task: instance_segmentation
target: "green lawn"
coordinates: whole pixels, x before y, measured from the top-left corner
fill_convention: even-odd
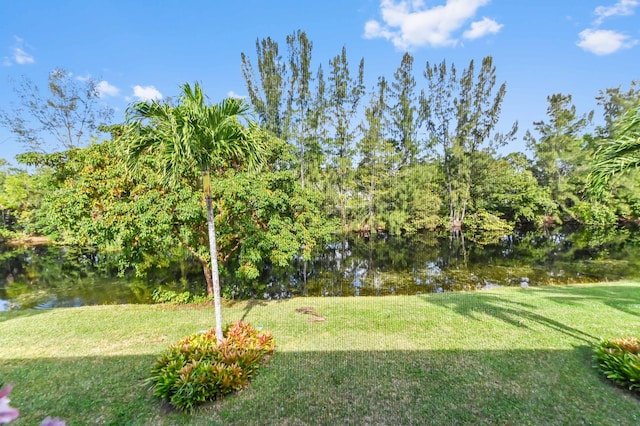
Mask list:
[[[607,382],[593,366],[592,353],[598,339],[640,334],[640,282],[615,283],[520,289],[501,288],[482,292],[371,298],[303,298],[270,302],[237,302],[224,307],[225,321],[243,319],[274,333],[277,352],[245,391],[200,408],[192,416],[175,412],[153,397],[143,382],[156,356],[173,342],[186,335],[212,326],[213,313],[210,307],[130,306],[108,306],[0,313],[0,382],[13,383],[12,405],[22,410],[16,425],[34,425],[50,414],[67,420],[67,424],[160,425],[190,424],[201,425],[406,424],[591,425],[640,425],[640,397]],[[327,319],[323,322],[311,322],[295,309],[308,305]]]

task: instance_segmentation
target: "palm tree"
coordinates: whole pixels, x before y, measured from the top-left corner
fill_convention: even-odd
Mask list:
[[[242,164],[255,166],[261,163],[264,149],[261,139],[255,137],[255,124],[248,118],[249,106],[239,99],[229,98],[217,104],[206,104],[200,85],[196,83],[193,88],[187,83],[181,87],[182,92],[177,105],[155,101],[139,102],[132,105],[127,111],[127,123],[125,129],[124,138],[129,169],[135,169],[142,155],[151,154],[157,157],[160,170],[168,187],[172,187],[180,178],[197,170],[201,172],[207,213],[211,274],[211,283],[208,279],[209,293],[213,293],[214,299],[216,337],[220,342],[223,338],[222,329],[221,298],[215,226],[215,217],[212,200],[211,185],[211,173],[220,173],[231,167],[238,167]]]
[[[588,179],[590,190],[597,195],[602,195],[606,187],[614,176],[618,175],[640,166],[640,108],[633,108],[626,112],[614,127],[614,138],[605,140],[596,152],[594,165]]]

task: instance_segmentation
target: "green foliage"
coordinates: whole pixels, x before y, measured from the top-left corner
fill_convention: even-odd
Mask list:
[[[327,131],[323,127],[326,117],[325,83],[321,66],[315,76],[311,69],[312,49],[313,45],[304,31],[298,30],[286,37],[287,57],[283,59],[278,43],[269,37],[256,41],[257,73],[255,72],[249,56],[241,53],[241,68],[246,83],[250,101],[262,127],[269,132],[282,139],[295,148],[295,157],[288,159],[288,163],[296,168],[302,188],[307,188],[311,184],[316,184],[320,178],[320,165],[322,161],[322,135]]]
[[[265,39],[256,41],[256,50],[258,58],[258,70],[261,82],[256,82],[254,70],[248,57],[243,52],[241,56],[242,62],[241,68],[247,85],[250,100],[261,120],[261,125],[268,131],[279,137],[284,136],[283,122],[282,99],[285,86],[285,78],[286,66],[280,55],[278,43],[269,37]]]
[[[418,164],[401,168],[396,176],[389,176],[389,189],[382,198],[384,209],[379,214],[387,225],[386,229],[390,234],[398,235],[405,233],[414,233],[421,230],[433,230],[444,226],[446,221],[441,215],[444,202],[440,188],[442,181],[442,176],[438,167],[433,163],[418,163]]]
[[[596,133],[600,138],[609,139],[615,134],[617,121],[629,111],[640,106],[640,80],[633,80],[625,91],[621,86],[608,88],[604,90],[599,90],[599,95],[596,99],[603,110],[604,126],[600,126],[596,128]]]
[[[295,257],[300,256],[305,260],[311,260],[315,247],[328,241],[335,228],[334,224],[326,219],[319,210],[319,200],[316,193],[302,189],[293,171],[275,170],[271,172],[253,173],[229,173],[222,179],[214,183],[212,190],[215,197],[220,200],[219,207],[220,215],[217,222],[220,236],[218,240],[219,246],[224,247],[225,260],[221,270],[225,284],[224,289],[226,297],[236,297],[242,294],[262,294],[260,290],[267,284],[262,278],[262,272],[269,268],[286,268]]]
[[[432,66],[427,62],[425,74],[428,84],[429,91],[423,93],[420,99],[422,116],[425,120],[429,146],[439,148],[440,162],[445,176],[444,190],[448,204],[450,222],[464,223],[466,212],[473,212],[473,194],[479,183],[476,176],[486,165],[486,156],[493,156],[496,149],[512,139],[517,130],[517,122],[506,134],[496,133],[496,126],[499,120],[502,104],[506,91],[506,83],[496,87],[495,67],[491,56],[486,56],[482,61],[480,68],[476,73],[474,61],[458,76],[455,66],[448,67],[445,61],[437,65]]]
[[[502,233],[502,235],[509,234],[514,229],[514,224],[506,221],[491,213],[484,210],[480,210],[469,215],[467,225],[472,232],[478,232],[482,231],[496,233]]]
[[[418,130],[421,125],[422,118],[419,113],[417,104],[416,85],[413,68],[414,58],[409,53],[405,52],[399,66],[394,74],[394,79],[391,84],[391,101],[388,110],[390,117],[390,131],[396,150],[400,153],[402,165],[414,165],[417,159],[420,150],[419,147]]]
[[[529,163],[524,154],[513,153],[503,158],[494,159],[486,154],[484,160],[485,167],[479,169],[475,177],[477,184],[473,189],[474,208],[478,211],[484,211],[489,212],[512,224],[541,223],[545,212],[552,203],[548,193],[542,189],[529,169]]]
[[[626,337],[609,340],[602,340],[596,348],[594,357],[597,363],[598,368],[605,374],[607,378],[618,384],[636,392],[640,392],[640,339],[636,337]]]
[[[39,233],[39,228],[37,222],[38,208],[44,196],[52,187],[49,173],[30,173],[16,168],[6,167],[0,161],[0,235],[11,236],[16,236],[20,234]]]
[[[591,202],[579,201],[574,207],[573,209],[577,218],[583,223],[589,225],[614,225],[618,218],[616,214],[615,207],[609,204],[604,204],[600,202]]]
[[[186,181],[190,183],[192,189],[201,182],[207,215],[207,229],[206,240],[209,246],[209,257],[200,256],[209,294],[213,295],[217,338],[222,339],[221,292],[219,270],[219,254],[216,239],[216,217],[211,190],[212,176],[218,176],[230,169],[248,168],[253,169],[264,164],[264,155],[269,140],[264,132],[256,126],[249,117],[249,105],[242,100],[235,98],[228,98],[217,104],[209,104],[200,86],[197,82],[193,88],[188,84],[183,84],[179,103],[150,101],[134,103],[127,111],[127,122],[119,139],[123,142],[128,172],[139,173],[140,164],[146,166],[145,157],[158,158],[158,163],[153,169],[162,175],[164,182],[161,188],[169,192],[179,183]],[[193,173],[201,172],[201,181],[193,179]],[[190,251],[198,257],[196,246],[189,245]],[[178,234],[178,239],[183,243],[184,239]],[[165,216],[170,212],[162,211]]]
[[[220,342],[217,341],[214,329],[186,337],[169,347],[167,351],[160,356],[154,365],[147,383],[152,385],[155,396],[163,398],[182,411],[192,412],[198,404],[218,398],[226,394],[242,389],[248,385],[250,379],[257,373],[258,369],[275,350],[275,344],[271,333],[259,331],[249,324],[239,321],[232,324],[224,333],[225,339]]]
[[[37,167],[34,173],[11,169],[0,160],[0,240],[34,232],[49,235],[56,241],[112,249],[120,253],[121,270],[134,266],[140,275],[154,267],[162,256],[149,257],[182,245],[203,264],[206,280],[212,284],[213,274],[206,267],[218,261],[226,296],[245,294],[243,287],[259,291],[264,270],[283,266],[299,255],[305,257],[332,232],[383,230],[393,235],[449,227],[456,218],[468,229],[497,229],[545,221],[608,224],[640,218],[640,173],[628,173],[606,181],[606,190],[595,203],[585,198],[590,157],[609,162],[606,176],[621,168],[634,168],[640,87],[634,81],[629,90],[608,89],[597,98],[604,109],[605,127],[595,129],[595,136],[585,135],[592,114],[578,115],[569,95],[549,95],[548,120],[536,122],[524,138],[534,157],[531,161],[519,152],[500,158],[497,149],[513,138],[516,127],[502,135],[496,130],[507,85],[497,83],[495,66],[489,56],[459,72],[451,63],[427,64],[421,84],[414,79],[414,58],[407,52],[393,76],[380,76],[365,101],[364,62],[349,64],[345,48],[328,62],[326,76],[321,65],[312,73],[312,42],[299,30],[286,38],[286,54],[271,37],[256,42],[256,69],[243,53],[241,66],[254,112],[235,98],[211,106],[198,86],[182,85],[183,93],[173,102],[141,102],[129,107],[127,124],[108,127],[115,139],[100,143],[88,137],[108,114],[93,105],[85,112],[90,127],[58,142],[69,150],[51,154],[32,152],[20,155],[19,161]],[[63,69],[52,72],[49,97],[23,90],[34,111],[48,111],[48,117],[70,117],[81,123],[82,112],[73,99],[80,86]],[[24,143],[43,148],[40,137],[29,130],[26,116],[12,122],[17,130],[26,131]],[[219,230],[217,245],[207,250],[208,201],[212,211],[210,225]],[[90,81],[79,99],[97,101]],[[264,129],[252,125],[248,114],[255,112]],[[55,119],[43,128],[52,135],[57,130]],[[125,168],[126,153],[135,164],[134,168]],[[201,190],[212,187],[212,199]]]
[[[638,216],[640,204],[635,199],[636,188],[626,186],[600,207],[592,208],[584,199],[590,157],[597,147],[585,133],[593,114],[578,115],[569,95],[557,94],[549,96],[548,122],[534,122],[536,137],[529,131],[524,138],[535,157],[531,163],[521,152],[504,159],[497,156],[497,149],[515,137],[517,123],[508,131],[499,134],[496,130],[507,85],[497,83],[495,67],[490,56],[460,72],[451,64],[426,65],[422,87],[413,76],[414,57],[406,53],[393,76],[379,76],[365,103],[362,82],[362,62],[357,75],[350,69],[344,49],[330,61],[326,81],[321,64],[316,73],[311,72],[311,43],[304,32],[299,31],[287,37],[288,58],[281,56],[278,45],[271,37],[256,42],[257,68],[255,75],[247,55],[242,56],[242,67],[251,101],[263,125],[295,148],[295,157],[286,163],[299,176],[302,187],[318,192],[323,198],[323,215],[340,221],[342,231],[370,232],[374,228],[397,234],[450,226],[454,218],[465,224],[465,215],[485,211],[515,225],[540,224],[547,218],[557,222],[610,223],[611,214],[628,219]],[[605,109],[606,128],[598,130],[601,139],[612,132],[612,123],[637,103],[638,85],[635,81],[628,92],[609,88],[598,99]],[[364,119],[356,128],[353,118],[359,115]],[[426,168],[429,176],[409,177],[410,173],[423,174]]]
[[[533,123],[536,131],[540,136],[536,139],[529,130],[524,137],[528,147],[534,154],[534,168],[532,168],[540,186],[546,190],[553,202],[544,214],[557,217],[562,221],[581,220],[574,207],[580,203],[580,199],[585,188],[588,171],[587,166],[590,153],[582,133],[589,125],[593,116],[593,111],[579,116],[573,103],[571,95],[555,94],[547,97],[549,105],[547,109],[548,122],[540,121]]]
[[[156,303],[162,303],[182,305],[189,304],[204,304],[212,301],[212,297],[207,295],[201,295],[193,294],[189,291],[178,292],[173,290],[169,290],[158,287],[152,291],[152,300]]]
[[[15,237],[16,233],[8,229],[2,228],[4,227],[0,227],[0,242],[9,240]]]
[[[169,252],[179,245],[178,234],[188,244],[198,247],[197,233],[205,221],[201,206],[201,195],[197,189],[182,183],[169,191],[162,188],[160,176],[149,167],[142,168],[139,175],[128,174],[121,158],[121,148],[117,142],[108,141],[91,145],[87,148],[67,151],[64,160],[59,162],[52,171],[53,188],[45,194],[37,213],[38,223],[44,233],[54,236],[58,242],[83,246],[94,246],[106,251],[118,251],[120,270],[134,266],[139,274],[155,266],[161,266],[162,257],[155,257],[151,263],[148,253]],[[155,159],[149,156],[146,163],[152,163]]]
[[[601,195],[614,177],[639,167],[640,165],[640,107],[628,111],[615,122],[612,129],[613,134],[611,138],[600,141],[595,157],[595,161],[589,179],[589,186],[596,195]]]
[[[355,174],[355,181],[359,196],[352,210],[356,211],[356,220],[359,224],[358,228],[362,231],[380,226],[380,222],[385,220],[381,217],[385,209],[383,198],[389,190],[390,176],[397,174],[394,162],[395,157],[393,144],[385,139],[384,132],[388,123],[386,99],[388,91],[388,84],[384,78],[380,78],[370,101],[370,105],[365,108],[365,120],[361,126],[364,135],[357,144],[357,150],[361,159]]]
[[[208,269],[207,226],[201,191],[196,173],[179,180],[170,188],[165,188],[162,176],[154,170],[159,159],[149,154],[139,158],[137,173],[128,173],[122,160],[121,148],[117,141],[107,141],[82,149],[66,152],[64,161],[57,162],[52,175],[55,186],[46,194],[36,214],[43,233],[57,236],[58,241],[85,246],[89,245],[115,253],[121,272],[133,267],[141,277],[156,267],[165,266],[170,254],[180,246],[184,247]],[[303,190],[294,173],[281,167],[280,159],[288,156],[288,145],[273,139],[269,151],[269,166],[258,172],[230,170],[213,181],[212,189],[217,205],[216,226],[218,230],[217,246],[220,254],[221,277],[232,291],[226,294],[246,294],[245,288],[256,289],[265,284],[259,281],[261,273],[268,267],[285,267],[299,254],[309,260],[314,247],[328,240],[335,228],[319,210],[318,194],[309,189]]]
[[[636,169],[622,175],[615,179],[615,185],[612,186],[612,191],[601,201],[614,210],[616,216],[623,219],[632,221],[636,218],[640,217],[640,169]]]
[[[343,47],[341,53],[333,58],[330,62],[329,83],[327,96],[330,100],[327,106],[327,116],[329,121],[333,126],[333,135],[327,139],[325,148],[327,157],[326,171],[327,175],[327,189],[326,193],[340,220],[344,231],[348,225],[348,201],[350,200],[354,185],[354,176],[353,161],[355,154],[355,143],[358,130],[356,126],[352,125],[358,112],[358,106],[364,94],[363,74],[364,70],[364,58],[360,61],[357,75],[353,76],[347,57],[347,49]]]

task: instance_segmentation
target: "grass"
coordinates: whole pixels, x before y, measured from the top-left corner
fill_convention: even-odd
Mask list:
[[[107,306],[0,313],[0,382],[13,382],[12,405],[22,410],[16,425],[38,424],[46,415],[64,418],[68,424],[156,425],[363,424],[491,424],[532,425],[601,424],[640,425],[640,397],[610,383],[593,367],[592,352],[599,339],[640,334],[640,282],[613,283],[521,289],[503,288],[479,292],[372,298],[302,298],[270,302],[239,302],[226,305],[223,313],[226,321],[243,319],[274,333],[277,346],[275,355],[246,390],[202,407],[191,416],[176,412],[154,398],[143,383],[154,360],[169,344],[186,335],[212,326],[213,313],[210,307],[128,306]],[[308,322],[309,316],[295,311],[307,305],[328,319],[323,322]]]

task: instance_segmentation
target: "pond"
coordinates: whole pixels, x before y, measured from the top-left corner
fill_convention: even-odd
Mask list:
[[[248,287],[232,283],[226,277],[224,292],[227,297],[277,299],[299,296],[364,296],[397,295],[484,289],[500,286],[531,286],[589,282],[636,278],[640,276],[640,233],[634,228],[587,228],[578,230],[559,229],[546,232],[529,232],[503,236],[456,236],[446,233],[423,233],[406,237],[377,236],[369,238],[351,237],[328,245],[309,262],[296,261],[292,269],[276,271],[266,268],[261,279]],[[203,294],[205,286],[200,265],[187,256],[180,256],[170,261],[167,267],[154,269],[142,278],[130,272],[119,275],[117,260],[107,255],[76,247],[34,246],[35,247],[0,248],[0,310],[35,308],[39,309],[100,304],[151,303],[154,288]]]

